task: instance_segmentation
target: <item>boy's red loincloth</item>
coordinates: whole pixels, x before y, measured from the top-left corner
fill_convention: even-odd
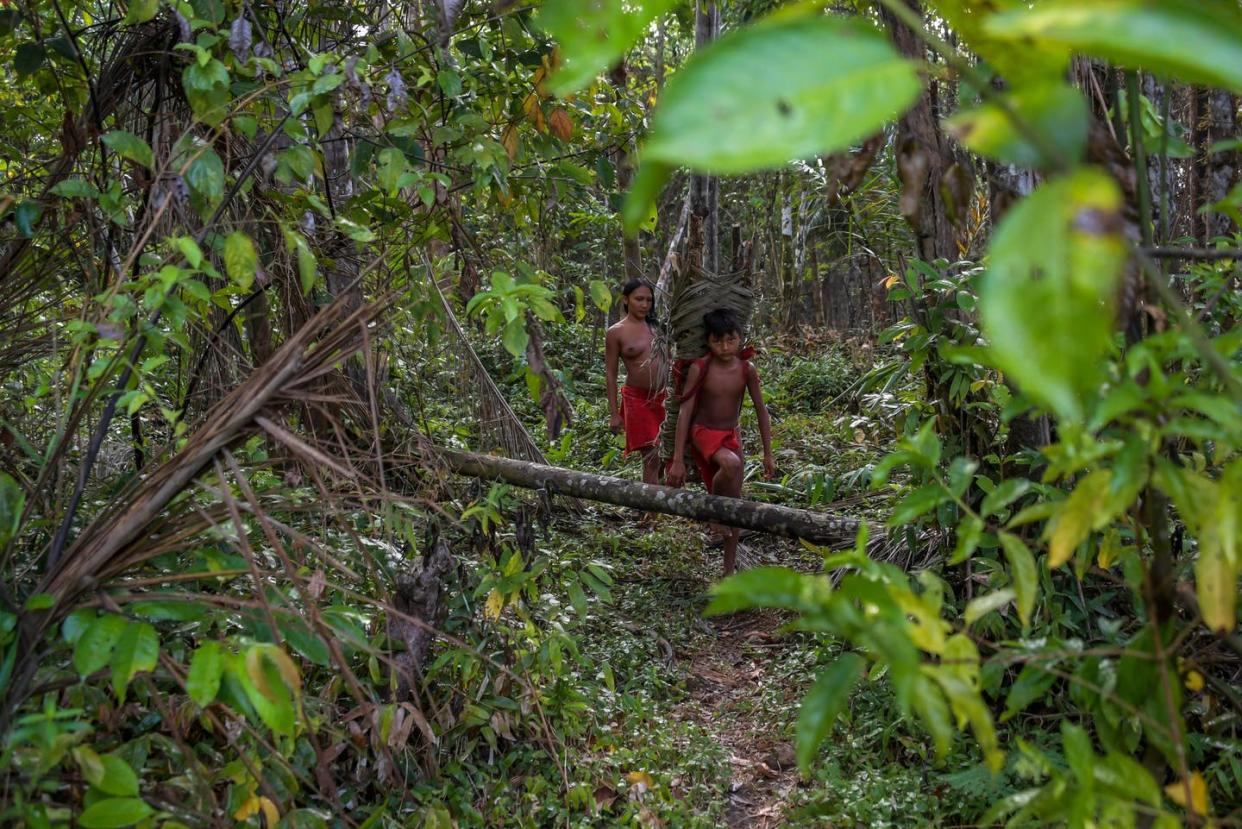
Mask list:
[[[694,423],[691,430],[690,441],[694,460],[708,493],[712,493],[712,482],[719,467],[712,459],[721,448],[732,450],[741,457],[743,453],[740,441],[740,428],[735,426],[732,430],[711,428]]]
[[[622,402],[621,408],[625,438],[625,454],[649,448],[655,445],[661,425],[665,417],[665,406],[666,392],[662,390],[654,396],[649,396],[649,391],[623,385],[621,390]]]

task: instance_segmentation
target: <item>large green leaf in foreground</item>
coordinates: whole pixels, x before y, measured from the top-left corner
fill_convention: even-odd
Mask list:
[[[863,23],[824,16],[779,14],[726,35],[694,55],[669,81],[653,119],[652,131],[640,155],[642,166],[622,211],[627,233],[633,234],[673,168],[682,166],[706,173],[735,174],[779,166],[790,161],[841,150],[875,132],[906,109],[919,93],[920,83],[914,64],[897,55],[885,36]]]
[[[1242,15],[1235,0],[1090,0],[1056,0],[1034,4],[1032,8],[991,16],[984,25],[987,34],[997,39],[1036,44],[1057,45],[1109,60],[1121,66],[1167,74],[1185,80],[1242,92]]]
[[[652,133],[642,153],[643,161],[660,161],[712,173],[743,173],[842,149],[869,135],[902,112],[919,92],[920,84],[914,65],[898,55],[882,34],[865,25],[836,18],[781,15],[730,33],[698,53],[670,80],[653,119]]]
[[[1118,281],[1125,255],[1120,216],[1121,196],[1115,183],[1101,171],[1086,169],[1046,183],[1011,211],[997,230],[990,249],[990,265],[981,283],[979,305],[982,324],[997,362],[1023,390],[1067,421],[1080,422],[1084,414],[1083,399],[1097,389],[1102,377],[1102,359],[1110,348]]]
[[[622,0],[550,0],[541,9],[535,21],[538,26],[555,38],[560,49],[562,63],[549,79],[549,88],[558,95],[565,95],[579,90],[618,61],[644,34],[652,22],[676,4],[677,0],[643,0],[639,3]]]

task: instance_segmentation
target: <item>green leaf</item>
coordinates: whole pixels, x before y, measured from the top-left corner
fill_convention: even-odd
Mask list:
[[[17,534],[25,504],[25,490],[18,484],[16,480],[6,473],[0,471],[0,550]]]
[[[205,707],[213,701],[218,693],[224,668],[224,658],[220,643],[216,641],[205,641],[195,652],[191,660],[186,681],[186,693],[199,707]]]
[[[1023,666],[1006,697],[1005,710],[1001,717],[1001,722],[1008,721],[1034,702],[1044,698],[1057,679],[1056,675],[1049,672],[1039,663],[1031,662]]]
[[[119,130],[109,132],[102,136],[101,141],[119,155],[135,162],[147,168],[153,168],[154,162],[152,150],[144,139],[130,132]]]
[[[249,291],[256,274],[258,262],[258,257],[254,246],[249,236],[241,231],[234,231],[225,238],[223,256],[226,271],[231,279],[244,291]]]
[[[81,813],[76,823],[84,829],[119,829],[133,825],[153,814],[153,809],[140,798],[109,798],[96,802]]]
[[[918,675],[914,681],[914,691],[912,695],[913,707],[932,737],[938,757],[945,757],[952,747],[953,729],[948,705],[940,688],[924,675]]]
[[[1030,480],[1019,478],[1004,480],[991,492],[984,498],[979,509],[980,515],[985,518],[998,513],[1023,496],[1030,488],[1031,484]]]
[[[1067,720],[1063,720],[1061,724],[1062,739],[1065,758],[1078,781],[1080,786],[1090,789],[1094,778],[1091,770],[1095,763],[1095,756],[1092,749],[1090,737],[1083,728]]]
[[[1081,92],[1068,84],[1056,83],[1019,89],[1003,96],[1008,108],[1024,124],[1025,130],[1018,127],[1011,115],[999,103],[989,103],[954,115],[945,123],[949,132],[973,151],[1003,162],[1027,168],[1048,170],[1075,163],[1081,159],[1086,148],[1090,110]],[[1033,140],[1025,129],[1039,136]],[[1044,147],[1055,156],[1047,158]]]
[[[92,781],[94,785],[106,794],[121,797],[137,797],[139,790],[139,783],[137,775],[127,762],[117,754],[111,753],[98,757],[103,771],[102,776],[96,781]]]
[[[185,173],[184,180],[190,190],[192,204],[201,216],[206,218],[223,196],[225,188],[225,176],[223,164],[218,155],[211,148],[200,148]]]
[[[1217,0],[1162,0],[1158,3],[1147,0],[1057,0],[1035,4],[1028,9],[990,16],[984,26],[990,36],[1023,45],[1054,46],[1103,58],[1123,67],[1171,75],[1185,81],[1242,92],[1242,17],[1236,3]]]
[[[696,53],[669,81],[653,118],[651,135],[642,152],[643,162],[655,161],[715,173],[745,173],[848,148],[852,143],[874,133],[908,107],[921,90],[914,64],[900,57],[884,35],[865,24],[832,16],[775,15],[727,34]]]
[[[1039,581],[1035,559],[1028,547],[1019,537],[1010,533],[1000,532],[999,538],[1010,567],[1018,613],[1024,628],[1028,626],[1038,593]]]
[[[502,337],[502,343],[505,349],[515,357],[522,357],[525,353],[526,347],[529,341],[529,336],[525,327],[524,320],[519,316],[506,324]]]
[[[199,268],[202,264],[203,256],[200,247],[193,238],[186,236],[172,238],[172,243],[182,254],[191,268]]]
[[[62,180],[52,187],[49,193],[66,198],[96,198],[99,194],[98,189],[84,179],[75,177]]]
[[[990,247],[991,264],[981,282],[979,303],[982,325],[998,364],[1026,394],[1045,404],[1064,420],[1079,422],[1084,417],[1083,399],[1095,396],[1104,377],[1101,364],[1111,345],[1117,284],[1126,253],[1121,231],[1121,195],[1115,182],[1099,170],[1085,169],[1043,185],[1005,215]]]
[[[945,488],[937,483],[924,485],[908,494],[894,509],[887,526],[892,527],[901,526],[912,522],[945,501],[951,500],[951,496]]]
[[[206,62],[196,61],[188,66],[182,74],[182,84],[194,115],[209,126],[217,126],[223,121],[231,100],[229,85],[229,74],[226,66],[221,62],[207,55]]]
[[[103,759],[88,745],[80,745],[73,749],[72,754],[83,776],[91,785],[98,786],[105,777],[106,771]]]
[[[76,642],[73,659],[75,668],[81,677],[85,678],[108,665],[117,641],[128,624],[127,620],[114,614],[104,614],[97,618],[81,635]]]
[[[588,599],[577,577],[576,576],[569,579],[566,588],[572,605],[576,613],[581,617],[585,618],[588,610]]]
[[[939,670],[934,675],[949,702],[952,709],[959,719],[968,721],[983,753],[987,765],[993,773],[999,772],[1004,762],[1004,753],[1000,748],[990,711],[977,690],[943,670]]]
[[[963,616],[967,625],[971,624],[989,613],[1002,607],[1015,599],[1015,591],[1008,589],[1002,589],[976,598],[970,601],[965,608]]]
[[[704,615],[718,615],[756,607],[781,608],[802,611],[819,609],[832,593],[831,584],[822,576],[808,576],[784,567],[758,567],[741,572],[723,580],[712,588],[713,599],[704,611]]]
[[[14,221],[20,233],[26,238],[32,238],[34,231],[34,227],[42,213],[42,207],[35,201],[23,201],[14,209]]]
[[[612,293],[608,286],[602,280],[592,280],[589,285],[589,291],[591,299],[598,309],[602,311],[607,312],[611,306],[613,298]]]
[[[316,259],[305,238],[298,232],[286,229],[284,232],[287,249],[296,253],[301,288],[303,295],[309,295],[315,285],[317,264]]]
[[[438,72],[436,77],[437,83],[444,95],[451,97],[455,97],[461,94],[462,88],[462,82],[461,77],[458,73],[448,69],[445,69]]]
[[[32,74],[41,68],[47,57],[46,48],[40,43],[30,42],[22,44],[15,49],[13,67],[19,79]]]
[[[562,96],[579,90],[616,63],[626,51],[641,39],[652,22],[676,4],[677,0],[644,0],[640,2],[627,2],[623,0],[549,0],[541,8],[533,23],[557,41],[560,52],[561,64],[549,79],[548,85],[553,93]]]
[[[111,661],[111,674],[113,687],[119,701],[124,702],[128,685],[136,673],[154,670],[159,652],[159,639],[152,625],[146,622],[130,622],[117,640]]]
[[[834,722],[844,708],[853,687],[862,676],[866,665],[865,659],[857,653],[848,652],[843,654],[830,666],[821,673],[802,703],[799,714],[796,731],[796,755],[799,768],[804,775],[808,773],[817,748],[829,733]]]
[[[984,527],[982,520],[972,514],[967,514],[957,526],[957,535],[955,549],[948,562],[951,565],[959,564],[972,556],[982,539]]]
[[[129,0],[128,5],[127,13],[124,20],[124,24],[133,24],[146,22],[154,17],[158,10],[159,4],[159,0]]]
[[[673,170],[671,165],[645,159],[638,169],[622,203],[621,216],[625,234],[630,237],[636,236],[639,230],[646,228],[658,197]]]
[[[24,603],[24,609],[28,611],[32,611],[49,609],[55,605],[55,597],[47,593],[36,593],[28,596]]]

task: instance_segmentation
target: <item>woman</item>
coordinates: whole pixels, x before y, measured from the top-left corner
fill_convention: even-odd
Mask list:
[[[615,433],[624,430],[626,440],[625,453],[640,451],[643,457],[643,479],[646,483],[659,484],[660,460],[657,441],[665,413],[665,397],[663,368],[653,354],[654,329],[658,322],[651,316],[654,304],[654,288],[647,280],[635,278],[622,288],[624,317],[608,329],[606,336],[606,383],[611,419],[610,426]],[[626,380],[618,399],[618,362],[623,362],[626,369]]]

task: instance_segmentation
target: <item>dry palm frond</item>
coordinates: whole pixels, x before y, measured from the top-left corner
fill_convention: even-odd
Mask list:
[[[342,362],[362,345],[361,327],[373,323],[385,306],[384,301],[367,305],[345,316],[346,299],[338,298],[289,339],[270,359],[212,409],[182,448],[147,476],[142,483],[116,500],[80,532],[75,543],[44,576],[37,591],[53,595],[55,602],[52,612],[31,618],[38,627],[24,632],[28,643],[72,603],[81,592],[98,581],[109,579],[141,560],[125,552],[132,543],[144,537],[171,502],[217,454],[253,426],[256,417],[268,407],[297,397],[291,390],[325,368]]]
[[[476,415],[485,449],[500,449],[507,457],[546,464],[546,459],[489,374],[473,348],[439,285],[434,278],[429,278],[442,304],[449,331],[456,340],[464,359],[464,368],[470,378]]]

